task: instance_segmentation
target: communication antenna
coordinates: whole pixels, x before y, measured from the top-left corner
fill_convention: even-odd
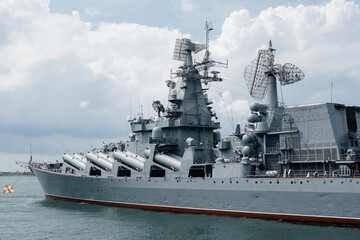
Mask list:
[[[286,63],[282,65],[278,64],[274,64],[274,53],[275,49],[271,47],[273,46],[270,40],[268,49],[263,49],[259,50],[257,56],[250,64],[245,67],[243,75],[247,86],[249,90],[250,96],[256,100],[262,100],[265,96],[269,87],[269,82],[271,76],[275,77],[280,83],[282,85],[286,85],[294,83],[303,79],[305,75],[298,67],[290,63]],[[276,88],[276,80],[275,82],[275,90]]]
[[[332,71],[332,75],[331,86],[331,104],[333,102],[332,98],[333,100],[333,73]]]
[[[30,144],[30,160],[29,160],[31,163],[32,159],[32,144]]]
[[[204,57],[202,62],[204,63],[208,63],[211,59],[210,57],[209,44],[209,34],[212,29],[213,31],[213,27],[211,23],[207,22],[206,21],[205,27],[206,33],[206,37],[205,52]],[[204,66],[204,77],[208,77],[208,66]]]

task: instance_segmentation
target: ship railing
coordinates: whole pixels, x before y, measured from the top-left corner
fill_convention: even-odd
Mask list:
[[[325,159],[323,155],[324,154],[313,154],[309,155],[294,155],[290,157],[290,160],[293,161],[317,161],[315,160],[319,161],[330,160],[333,158],[329,158]]]
[[[280,153],[280,151],[279,147],[267,147],[266,149],[266,153],[271,154],[275,154]]]
[[[157,143],[171,145],[176,145],[179,143],[172,141],[170,141],[164,138],[162,139],[153,139],[151,136],[149,139],[149,143]]]
[[[359,154],[353,155],[355,156],[350,156],[346,154],[341,154],[339,155],[340,159],[339,160],[349,161],[354,160],[360,160],[360,156]]]
[[[166,139],[165,138],[159,139],[153,139],[151,136],[149,139],[149,143],[164,143],[162,144],[166,143]]]
[[[334,173],[329,173],[329,172],[317,169],[311,169],[307,170],[291,170],[291,172],[288,176],[287,174],[286,177],[291,178],[305,178],[303,177],[310,178],[318,177],[317,178],[335,177],[339,177],[339,175]]]
[[[276,132],[291,131],[296,131],[299,129],[296,127],[290,126],[292,127],[288,127],[274,128],[270,128],[270,131],[272,132]]]
[[[348,174],[347,176],[343,176],[339,174],[336,172],[329,173],[329,172],[317,169],[301,170],[292,170],[292,168],[289,175],[288,171],[290,171],[288,169],[286,174],[280,172],[276,175],[266,175],[264,171],[262,174],[254,175],[249,175],[246,177],[251,178],[299,178],[325,178],[332,177],[330,178],[348,177]]]

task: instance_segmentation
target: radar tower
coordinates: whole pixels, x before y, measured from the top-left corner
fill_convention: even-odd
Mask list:
[[[274,52],[276,51],[272,46],[271,40],[269,41],[269,45],[268,49],[263,49],[259,50],[257,56],[250,64],[245,67],[243,75],[249,91],[251,97],[256,100],[262,100],[265,96],[266,93],[267,95],[268,110],[273,110],[278,107],[277,90],[276,80],[278,80],[281,85],[286,85],[294,83],[303,79],[305,75],[298,67],[290,63],[286,63],[282,65],[278,64],[274,64]]]

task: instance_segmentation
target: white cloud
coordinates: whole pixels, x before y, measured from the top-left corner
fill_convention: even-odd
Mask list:
[[[100,10],[97,9],[92,7],[86,7],[84,11],[84,15],[89,17],[93,17],[97,16],[101,14]]]
[[[96,129],[96,122],[106,121],[119,122],[114,117],[114,113],[129,112],[129,102],[133,102],[134,109],[140,104],[146,106],[147,99],[167,91],[165,81],[169,76],[169,69],[173,66],[170,61],[173,47],[176,38],[182,36],[178,30],[169,30],[165,28],[153,28],[136,24],[122,24],[103,23],[99,24],[98,29],[94,29],[91,24],[83,21],[77,11],[73,11],[72,15],[52,14],[47,7],[48,1],[38,1],[29,6],[20,4],[21,1],[6,1],[1,4],[0,17],[8,19],[2,22],[2,29],[6,29],[5,40],[0,41],[0,83],[1,99],[8,103],[1,111],[4,126],[42,127],[71,128],[78,128],[84,131]],[[79,103],[84,99],[92,103],[91,111],[84,112],[79,110]],[[85,108],[86,103],[80,105]],[[87,119],[85,125],[83,119]]]
[[[198,7],[196,5],[194,2],[195,1],[190,0],[180,0],[180,6],[182,11],[187,12],[191,12]]]
[[[231,68],[229,75],[240,82],[242,91],[247,91],[242,75],[243,69],[256,55],[258,49],[267,47],[267,43],[270,38],[273,43],[273,47],[277,49],[275,61],[282,64],[290,62],[301,68],[306,75],[303,82],[283,87],[283,91],[286,103],[296,104],[303,103],[310,103],[310,101],[324,102],[330,100],[330,89],[328,96],[324,95],[324,88],[329,88],[330,78],[332,71],[334,75],[334,81],[343,82],[337,85],[338,92],[348,92],[342,96],[338,96],[337,100],[341,100],[346,103],[360,105],[359,100],[355,98],[356,94],[355,88],[360,90],[360,68],[356,67],[360,65],[360,41],[360,9],[358,3],[339,0],[334,0],[323,5],[317,5],[289,7],[281,6],[264,10],[257,16],[251,16],[250,12],[244,9],[232,12],[222,26],[222,32],[218,39],[212,42],[215,56],[221,58],[228,57]],[[225,88],[231,89],[229,85]]]
[[[35,142],[47,141],[49,135],[54,136],[60,135],[75,136],[76,142],[81,137],[108,138],[126,136],[130,130],[126,118],[129,112],[136,113],[139,105],[143,106],[145,113],[152,112],[149,102],[160,97],[163,104],[167,96],[165,80],[169,78],[169,68],[175,70],[179,63],[171,61],[175,38],[186,37],[179,31],[127,23],[100,23],[94,27],[81,19],[79,12],[75,11],[70,15],[52,13],[49,9],[49,0],[28,1],[6,0],[0,2],[0,102],[4,103],[0,109],[0,114],[2,121],[0,128],[10,138],[15,139],[11,144],[0,144],[0,151],[17,152],[16,143],[29,143],[29,138],[36,136],[43,139]],[[222,61],[229,59],[229,69],[222,71],[226,77],[223,83],[214,83],[210,86],[216,90],[209,93],[214,100],[214,110],[217,111],[223,126],[227,125],[227,115],[236,122],[242,122],[248,114],[248,106],[249,98],[242,74],[244,68],[255,56],[257,49],[266,47],[269,39],[273,39],[273,46],[277,48],[276,61],[280,63],[290,62],[300,67],[307,74],[304,81],[283,88],[286,103],[293,104],[325,101],[329,80],[334,72],[334,100],[349,104],[360,105],[358,97],[360,67],[360,30],[360,10],[357,3],[334,0],[324,5],[318,5],[290,7],[280,6],[262,11],[258,16],[254,16],[244,9],[232,12],[222,25],[222,33],[210,44],[214,59]],[[193,11],[197,6],[188,1],[182,1],[182,11]],[[218,96],[219,91],[224,93],[222,97]],[[47,149],[53,149],[48,144]]]
[[[91,102],[85,101],[81,101],[79,105],[80,110],[81,109],[84,109],[88,107],[90,103]]]

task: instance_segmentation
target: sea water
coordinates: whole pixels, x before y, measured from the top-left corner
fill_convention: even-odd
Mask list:
[[[300,239],[355,239],[360,239],[360,228],[320,225],[312,225],[271,220],[196,214],[161,212],[145,210],[121,208],[45,199],[41,186],[34,176],[22,176],[19,180],[17,175],[11,177],[0,177],[0,186],[13,185],[16,181],[14,193],[0,193],[0,239],[87,239],[171,239],[251,239],[255,240],[264,239],[289,239],[293,240]]]

